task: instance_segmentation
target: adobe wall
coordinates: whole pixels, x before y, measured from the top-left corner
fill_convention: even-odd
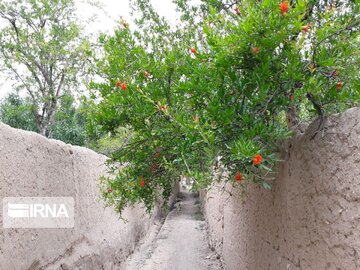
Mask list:
[[[231,196],[227,193],[222,193],[219,186],[206,193],[202,193],[205,214],[211,239],[211,244],[222,256],[227,270],[283,270],[309,270],[327,269],[332,270],[351,270],[360,269],[360,108],[353,108],[340,115],[334,115],[328,118],[325,132],[311,141],[312,135],[318,126],[318,122],[311,124],[304,133],[299,133],[286,143],[283,148],[283,161],[279,166],[279,173],[271,191],[264,190],[251,184],[247,185],[245,202],[241,202],[238,196]],[[236,189],[226,186],[232,193],[237,194]]]
[[[49,140],[35,133],[18,130],[0,123],[0,198],[25,196],[44,197],[73,197],[75,201],[75,226],[71,229],[4,229],[2,225],[2,207],[0,207],[0,269],[12,270],[59,269],[119,269],[121,263],[134,249],[136,242],[143,237],[160,214],[158,207],[152,216],[147,215],[140,206],[130,209],[126,209],[124,216],[128,222],[124,223],[112,209],[104,207],[104,203],[100,198],[98,183],[99,176],[107,173],[104,164],[106,157],[84,148],[67,145],[59,141]]]

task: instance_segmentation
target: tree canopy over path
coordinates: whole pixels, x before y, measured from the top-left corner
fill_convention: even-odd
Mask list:
[[[143,202],[150,211],[159,195],[167,199],[171,193],[172,181],[185,174],[194,179],[194,188],[207,187],[219,179],[229,181],[241,189],[249,182],[270,189],[280,141],[291,136],[293,128],[301,121],[320,117],[322,122],[314,136],[318,136],[325,127],[326,114],[357,105],[359,101],[359,4],[352,1],[319,1],[311,0],[285,1],[232,1],[206,0],[196,8],[185,0],[175,1],[181,15],[181,22],[175,27],[171,27],[164,18],[160,18],[147,0],[135,0],[132,7],[141,14],[133,31],[126,21],[120,21],[118,29],[111,35],[102,35],[100,39],[105,54],[97,59],[98,73],[102,79],[91,83],[93,98],[93,118],[105,131],[114,132],[119,126],[128,127],[130,132],[122,147],[112,155],[112,161],[127,164],[125,168],[112,167],[116,177],[104,178],[103,193],[108,205],[114,205],[121,212],[126,205]],[[213,169],[220,169],[214,178]]]

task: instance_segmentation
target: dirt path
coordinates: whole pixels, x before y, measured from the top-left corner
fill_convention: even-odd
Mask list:
[[[182,200],[177,203],[175,208],[170,212],[163,225],[158,231],[153,233],[126,262],[125,270],[218,270],[222,269],[221,264],[216,255],[209,249],[208,244],[205,227],[205,222],[200,211],[198,198],[192,193],[183,190],[178,197]]]

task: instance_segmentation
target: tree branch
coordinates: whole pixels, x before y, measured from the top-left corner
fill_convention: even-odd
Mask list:
[[[321,131],[324,127],[325,122],[324,121],[324,113],[322,108],[316,101],[314,97],[311,93],[307,93],[307,98],[312,104],[320,118],[320,121],[318,129],[316,130],[314,134],[311,138],[312,139],[314,139],[319,131]]]

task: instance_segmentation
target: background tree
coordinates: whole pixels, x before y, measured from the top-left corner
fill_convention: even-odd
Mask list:
[[[35,119],[32,113],[33,109],[33,104],[29,98],[21,98],[18,93],[11,93],[1,101],[0,106],[0,121],[1,121],[15,128],[31,131],[37,132],[37,127]]]
[[[60,140],[66,143],[69,143],[75,145],[85,146],[88,142],[89,138],[87,134],[87,115],[86,111],[84,111],[82,106],[77,105],[74,97],[67,91],[60,100],[57,112],[55,114],[55,123],[51,127],[49,131],[49,137]]]
[[[60,140],[66,143],[83,146],[89,146],[94,149],[96,145],[95,141],[99,139],[102,134],[97,136],[91,135],[87,130],[88,112],[85,106],[77,105],[74,97],[69,92],[65,92],[60,100],[54,117],[55,121],[48,131],[48,137],[54,139]],[[22,97],[17,93],[9,93],[0,103],[0,121],[13,127],[30,131],[39,132],[36,122],[36,120],[32,112],[33,102],[29,97]],[[106,149],[98,148],[104,151]]]
[[[72,0],[22,0],[6,1],[0,0],[0,22],[5,25],[0,34],[0,57],[4,66],[17,83],[19,87],[25,90],[32,103],[32,110],[39,133],[45,136],[49,136],[51,127],[56,121],[55,117],[59,102],[65,92],[78,88],[81,81],[79,77],[89,54],[89,44],[81,35],[81,30],[76,20],[74,9],[74,4]]]

